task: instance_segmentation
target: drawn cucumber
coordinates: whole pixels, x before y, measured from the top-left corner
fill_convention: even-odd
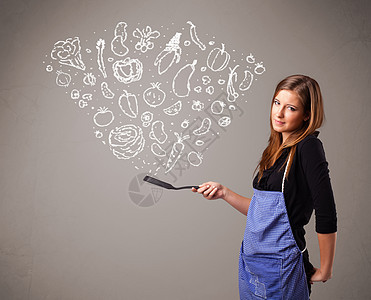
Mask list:
[[[103,96],[108,99],[113,99],[115,95],[108,87],[108,86],[107,82],[102,82],[101,85],[101,91]]]
[[[196,135],[201,135],[205,134],[210,130],[211,124],[211,120],[208,118],[204,118],[202,122],[200,127],[192,132]]]
[[[239,87],[240,90],[243,91],[248,90],[250,88],[253,81],[253,75],[250,71],[246,70],[244,72],[244,78],[240,84]]]

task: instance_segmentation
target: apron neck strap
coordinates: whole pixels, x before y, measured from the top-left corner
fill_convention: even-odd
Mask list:
[[[282,181],[282,193],[284,193],[284,187],[285,179],[288,167],[290,161],[291,153],[289,153],[289,155],[286,165]]]

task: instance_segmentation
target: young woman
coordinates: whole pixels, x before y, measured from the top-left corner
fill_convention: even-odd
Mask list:
[[[246,228],[240,252],[239,265],[239,287],[241,299],[309,299],[311,283],[320,281],[325,282],[331,278],[335,251],[337,224],[336,211],[327,162],[321,141],[317,137],[320,132],[316,131],[322,124],[324,117],[322,97],[319,85],[314,79],[303,75],[293,75],[284,79],[277,85],[272,101],[270,119],[271,133],[268,144],[257,167],[258,172],[253,181],[254,194],[251,199],[241,196],[219,183],[210,181],[202,184],[196,191],[193,187],[192,191],[200,193],[207,199],[223,199],[239,211],[247,216]],[[314,209],[320,253],[320,268],[313,267],[309,260],[309,255],[306,247],[304,227],[309,221]]]

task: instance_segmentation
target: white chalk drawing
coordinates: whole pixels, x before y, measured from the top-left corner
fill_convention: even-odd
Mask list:
[[[140,50],[143,54],[144,53],[154,48],[154,43],[150,40],[155,39],[156,39],[160,36],[160,32],[155,30],[156,31],[152,31],[152,29],[150,26],[146,26],[146,28],[142,30],[141,30],[137,27],[133,33],[133,36],[139,39],[141,39],[136,43],[135,48],[136,50]]]
[[[180,100],[178,101],[172,105],[164,109],[163,110],[164,113],[171,116],[177,115],[181,110],[182,108],[182,103]]]
[[[106,82],[102,82],[101,85],[101,91],[103,96],[107,99],[113,99],[115,95],[111,90],[110,88],[109,90],[108,83]]]
[[[233,83],[237,81],[237,74],[236,70],[239,66],[240,65],[236,65],[233,69],[229,67],[230,71],[228,76],[227,89],[227,93],[228,95],[227,100],[230,102],[235,102],[239,95],[236,91],[234,87]]]
[[[82,99],[87,100],[85,101],[90,101],[94,98],[91,97],[94,96],[90,93],[87,93],[82,95]]]
[[[213,35],[207,34],[200,36],[201,28],[190,21],[186,21],[180,26],[169,27],[161,26],[162,30],[154,30],[151,24],[115,22],[112,29],[95,35],[93,40],[76,37],[57,39],[48,50],[43,60],[44,68],[55,82],[83,113],[88,116],[93,128],[94,138],[110,149],[119,160],[127,160],[135,170],[146,170],[148,174],[155,175],[160,171],[175,181],[186,170],[201,165],[206,151],[220,137],[220,133],[226,132],[234,117],[241,116],[243,112],[242,102],[248,103],[246,92],[252,90],[253,83],[266,71],[261,59],[249,52],[238,53]]]
[[[71,99],[76,100],[80,98],[80,94],[79,90],[75,89],[74,88],[71,92]]]
[[[85,75],[83,79],[83,83],[88,86],[95,86],[96,82],[96,77],[91,73],[85,73]]]
[[[193,134],[197,135],[197,136],[206,134],[207,133],[208,133],[211,127],[211,123],[212,123],[210,118],[204,118],[199,128],[198,128],[193,131]]]
[[[202,87],[200,86],[196,86],[194,89],[195,92],[197,93],[201,93],[202,91]]]
[[[131,118],[136,118],[138,114],[138,104],[136,95],[130,93],[125,90],[123,90],[123,92],[119,98],[118,102],[119,106],[124,114]]]
[[[102,73],[103,77],[103,78],[107,78],[107,75],[105,66],[103,56],[103,52],[105,48],[105,40],[103,39],[99,39],[96,44],[97,54],[97,62],[99,71]]]
[[[224,102],[220,100],[216,100],[212,103],[211,108],[211,112],[216,115],[222,114],[225,107],[226,107],[226,103],[224,103]]]
[[[202,77],[202,81],[203,85],[208,85],[211,81],[211,80],[210,76],[206,75],[205,75],[203,76]]]
[[[59,70],[57,71],[56,72],[57,75],[56,80],[56,84],[61,87],[68,87],[71,81],[71,75],[67,73],[63,72]]]
[[[193,60],[193,62],[182,67],[176,74],[173,80],[172,84],[172,88],[175,95],[179,97],[188,97],[191,89],[190,85],[190,81],[192,76],[195,71],[195,65],[197,64],[197,60]]]
[[[81,70],[85,70],[85,65],[81,58],[81,49],[79,36],[74,38],[69,38],[64,41],[59,41],[55,43],[53,48],[51,52],[51,58],[58,61],[61,64],[67,65]]]
[[[99,127],[105,127],[109,125],[113,122],[114,118],[113,112],[107,108],[105,107],[100,107],[97,111],[97,113],[93,116],[93,120],[96,126],[97,125]]]
[[[228,127],[226,126],[230,125],[231,121],[231,118],[228,116],[224,116],[222,117],[218,120],[218,122],[219,126],[224,127]]]
[[[103,137],[103,133],[101,131],[97,130],[93,133],[95,133],[95,137],[99,139]]]
[[[143,93],[143,98],[146,103],[151,107],[156,107],[161,105],[164,101],[166,97],[166,95],[164,91],[160,89],[160,87],[161,83],[159,82],[155,83],[151,83],[151,87],[147,88]]]
[[[263,67],[263,62],[259,62],[261,63],[257,63],[255,66],[254,70],[255,74],[259,75],[263,74],[266,70],[264,66]]]
[[[207,94],[212,95],[214,92],[214,87],[212,86],[208,86],[205,91],[207,92],[205,93],[209,93]]]
[[[162,148],[158,143],[152,143],[151,148],[151,152],[157,156],[159,157],[163,157],[166,156],[166,151],[163,149]]]
[[[153,121],[149,137],[159,143],[162,144],[167,140],[168,136],[165,132],[164,127],[164,122],[159,120],[158,120],[154,122]]]
[[[249,70],[245,70],[244,73],[244,78],[241,82],[239,86],[239,89],[242,91],[248,90],[251,86],[253,81],[253,75]]]
[[[89,105],[88,104],[86,101],[85,101],[81,99],[82,100],[79,100],[78,104],[80,108],[84,108]]]
[[[189,163],[193,166],[197,166],[201,165],[201,164],[203,160],[203,156],[201,152],[191,151],[190,153],[189,151],[187,158]]]
[[[149,126],[153,119],[153,113],[149,111],[145,111],[147,112],[143,112],[141,116],[142,126],[145,127],[149,127]]]
[[[191,105],[192,110],[198,111],[202,111],[203,110],[205,105],[201,101],[197,100],[193,100],[193,102],[192,107]]]
[[[182,34],[182,33],[177,32],[166,45],[164,49],[159,53],[155,60],[154,65],[158,67],[158,74],[162,75],[164,73],[172,66],[174,62],[179,63],[181,56],[182,51],[179,45],[180,43],[180,38]]]
[[[207,61],[207,65],[212,71],[217,72],[224,70],[227,66],[229,62],[230,58],[230,54],[226,51],[225,50],[225,46],[222,42],[222,47],[220,48],[215,48],[211,50],[208,56]]]
[[[190,136],[188,135],[182,136],[182,133],[173,132],[177,138],[177,140],[172,146],[171,152],[170,154],[167,162],[166,165],[165,173],[166,173],[170,172],[177,162],[181,156],[185,147],[183,141],[190,138]]]
[[[114,32],[114,37],[112,41],[111,42],[111,49],[114,54],[118,56],[125,56],[129,51],[128,47],[125,46],[124,42],[125,42],[127,38],[127,34],[126,30],[127,24],[124,22],[119,22],[116,26]]]
[[[246,61],[251,64],[255,63],[255,58],[251,52],[246,58]]]
[[[184,119],[181,124],[181,127],[185,129],[186,128],[188,128],[189,124],[189,120],[188,119]]]
[[[204,145],[204,141],[200,140],[196,140],[195,145],[199,146],[203,146]]]
[[[122,83],[128,84],[132,82],[138,81],[141,79],[143,71],[143,67],[142,62],[138,59],[132,59],[129,57],[127,57],[123,60],[119,60],[114,63],[112,67],[113,69],[114,75],[119,82],[124,82]],[[128,72],[126,72],[127,70],[128,68]]]
[[[203,52],[206,48],[206,47],[200,40],[197,34],[196,30],[196,26],[190,21],[189,21],[186,23],[190,25],[190,33],[191,39]]]
[[[119,159],[128,159],[132,158],[136,156],[144,149],[145,141],[142,130],[140,127],[133,124],[128,124],[116,128],[111,130],[109,137],[109,142],[110,148],[114,155]]]

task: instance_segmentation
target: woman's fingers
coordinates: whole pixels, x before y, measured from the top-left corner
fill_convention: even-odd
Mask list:
[[[197,192],[201,194],[206,198],[209,199],[213,199],[216,194],[218,190],[218,184],[214,182],[206,182],[202,184],[200,184],[198,189],[192,188],[193,193],[194,192]]]

